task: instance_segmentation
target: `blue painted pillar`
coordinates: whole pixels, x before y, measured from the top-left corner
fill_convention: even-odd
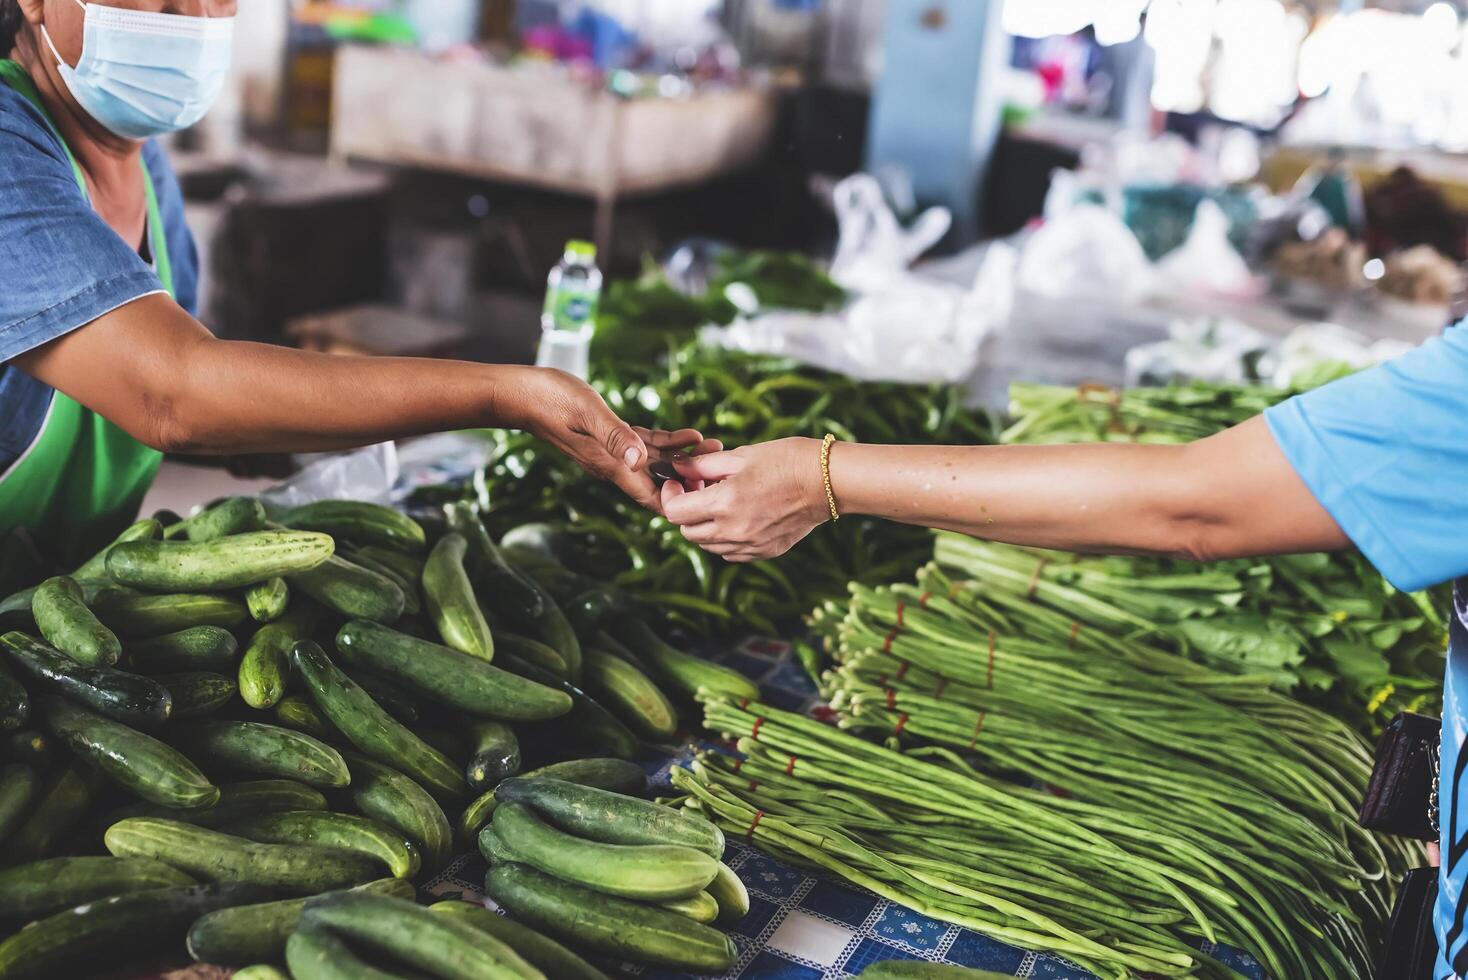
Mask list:
[[[874,89],[867,154],[869,170],[898,166],[910,174],[919,203],[947,205],[954,214],[954,235],[960,245],[976,239],[980,226],[980,184],[999,133],[1003,109],[1000,80],[1010,55],[1010,40],[1001,27],[1002,0],[889,0],[884,27],[883,69]]]

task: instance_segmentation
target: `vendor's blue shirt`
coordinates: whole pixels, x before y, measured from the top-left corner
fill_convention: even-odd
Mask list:
[[[1380,572],[1397,587],[1408,591],[1457,578],[1445,683],[1439,809],[1442,857],[1439,897],[1434,917],[1440,951],[1437,978],[1468,977],[1468,783],[1464,742],[1468,735],[1468,509],[1468,326],[1461,324],[1398,359],[1282,403],[1265,414],[1274,437],[1309,489]]]
[[[0,475],[36,440],[54,391],[5,362],[66,334],[131,301],[163,288],[151,266],[95,213],[77,184],[65,151],[37,109],[21,95],[0,82]],[[150,140],[142,150],[158,199],[178,302],[193,315],[197,307],[198,263],[194,243],[185,222],[183,199],[175,176],[162,150]]]

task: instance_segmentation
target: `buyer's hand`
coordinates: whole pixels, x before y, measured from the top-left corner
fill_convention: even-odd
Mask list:
[[[669,432],[630,426],[615,415],[591,387],[568,373],[550,369],[531,369],[527,386],[518,396],[523,400],[522,426],[553,445],[591,475],[612,482],[643,507],[661,513],[661,503],[656,483],[646,471],[650,451],[666,452],[683,451],[702,453],[723,448],[716,440],[705,440],[697,430],[686,429]]]
[[[820,440],[789,438],[768,443],[680,459],[676,464],[684,485],[669,482],[662,487],[662,511],[669,521],[680,526],[686,539],[731,562],[749,562],[782,555],[830,517],[820,466]]]

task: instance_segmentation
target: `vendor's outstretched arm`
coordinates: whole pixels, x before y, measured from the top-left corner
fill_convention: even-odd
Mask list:
[[[1292,469],[1260,417],[1223,433],[1187,446],[1108,444],[1063,446],[923,447],[835,444],[829,457],[832,485],[841,515],[870,515],[906,523],[954,530],[1008,543],[1076,551],[1158,554],[1200,559],[1334,549],[1349,546],[1349,540]],[[820,443],[810,439],[790,439],[696,458],[679,464],[686,479],[720,480],[695,493],[664,487],[664,511],[694,541],[733,560],[751,560],[781,554],[830,516],[819,465]]]
[[[18,367],[107,418],[144,443],[163,450],[204,454],[333,450],[416,434],[481,426],[531,429],[593,473],[612,481],[644,505],[657,507],[654,485],[644,471],[648,445],[675,447],[699,440],[698,433],[652,433],[631,428],[617,418],[590,387],[561,372],[523,367],[413,358],[349,357],[305,352],[269,345],[218,340],[165,295],[137,299],[77,330],[15,359]]]

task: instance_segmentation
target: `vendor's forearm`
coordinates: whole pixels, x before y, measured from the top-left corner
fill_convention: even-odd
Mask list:
[[[188,360],[188,377],[178,390],[178,404],[156,426],[166,449],[201,454],[320,451],[352,447],[399,437],[478,426],[521,427],[529,425],[536,398],[534,371],[523,367],[413,358],[375,358],[318,354],[261,344],[205,341]]]
[[[546,415],[548,395],[532,390],[541,377],[524,368],[411,358],[342,357],[245,342],[219,341],[164,295],[141,298],[15,361],[21,368],[113,421],[140,441],[163,450],[199,454],[334,450],[420,433],[488,425],[523,427]]]
[[[1253,554],[1334,549],[1346,546],[1348,540],[1290,467],[1260,418],[1216,437],[1188,446],[1101,445],[998,447],[892,447],[839,444],[831,453],[831,476],[840,511],[954,530],[1008,543],[1080,551],[1143,553],[1207,559]]]

